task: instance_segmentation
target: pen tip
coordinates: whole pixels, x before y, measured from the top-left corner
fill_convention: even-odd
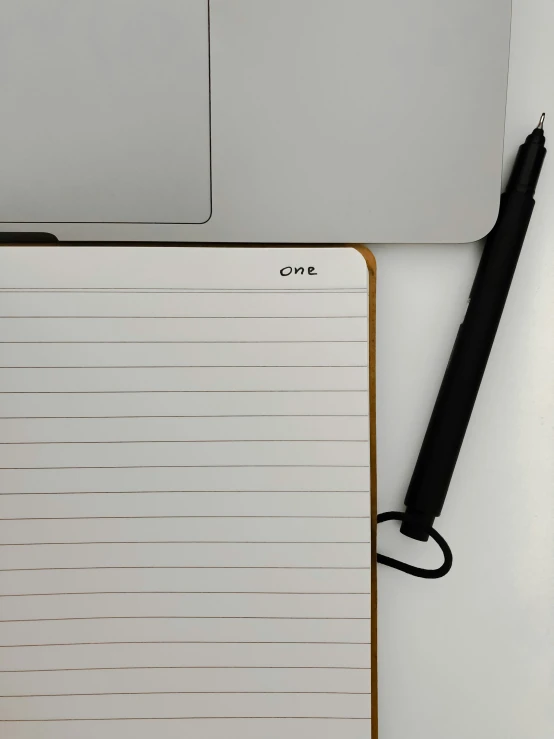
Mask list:
[[[537,127],[539,130],[543,130],[544,128],[545,113],[542,113],[541,117],[540,118],[539,123]]]

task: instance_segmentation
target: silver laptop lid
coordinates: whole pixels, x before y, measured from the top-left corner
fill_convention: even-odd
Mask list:
[[[0,99],[2,114],[0,193],[0,232],[46,231],[63,240],[226,241],[464,241],[480,237],[491,228],[497,213],[501,171],[511,0],[195,0],[0,0]]]

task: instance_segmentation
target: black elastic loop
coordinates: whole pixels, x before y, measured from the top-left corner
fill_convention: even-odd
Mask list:
[[[453,555],[449,546],[442,536],[434,529],[430,527],[426,530],[429,535],[439,546],[444,556],[444,562],[442,566],[437,569],[431,570],[416,567],[381,554],[377,554],[377,562],[416,577],[427,579],[438,579],[443,577],[451,570],[453,563]],[[393,520],[403,521],[405,517],[405,513],[395,512],[390,512],[377,515],[377,524]]]

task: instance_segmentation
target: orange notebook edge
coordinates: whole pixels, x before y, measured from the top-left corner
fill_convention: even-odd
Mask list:
[[[371,581],[371,711],[372,739],[378,739],[378,658],[377,641],[378,637],[377,596],[377,453],[376,432],[377,428],[376,419],[376,283],[377,271],[375,257],[368,247],[361,245],[353,246],[364,258],[367,264],[369,276],[369,385],[370,395],[370,441],[371,475],[370,483],[371,489],[371,556],[372,560]]]

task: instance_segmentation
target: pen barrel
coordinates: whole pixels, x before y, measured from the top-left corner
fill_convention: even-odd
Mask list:
[[[502,315],[535,204],[530,191],[509,190],[502,198],[497,224],[487,240],[473,287],[465,317],[458,334],[423,443],[405,500],[407,511],[401,530],[406,536],[426,542],[429,534],[424,529],[433,525],[435,517],[441,513]]]

